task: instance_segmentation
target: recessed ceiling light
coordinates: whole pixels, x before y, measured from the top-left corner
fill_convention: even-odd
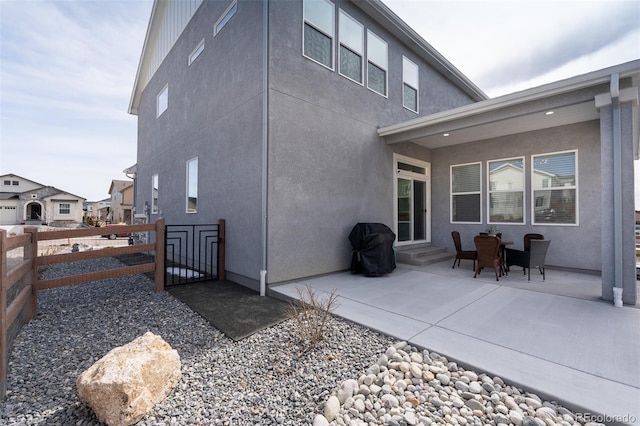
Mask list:
[[[554,114],[554,111],[549,111],[545,112],[545,115],[550,115]]]
[[[443,136],[445,137],[447,137],[451,134],[447,133],[444,133]]]

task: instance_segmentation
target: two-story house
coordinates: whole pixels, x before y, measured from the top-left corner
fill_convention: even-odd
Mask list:
[[[484,93],[379,0],[217,1],[189,1],[155,0],[128,111],[138,116],[136,211],[148,206],[151,221],[161,216],[170,224],[211,224],[219,218],[227,219],[227,278],[256,289],[261,278],[272,284],[348,269],[352,251],[347,236],[357,222],[382,222],[393,228],[400,248],[422,243],[450,247],[452,230],[458,230],[468,241],[488,224],[499,224],[504,235],[519,241],[527,231],[553,236],[548,263],[562,267],[596,271],[603,273],[603,297],[610,299],[611,285],[625,285],[625,302],[636,303],[632,241],[612,230],[633,228],[633,156],[637,154],[637,79],[640,75],[640,63],[636,62],[496,99],[488,99]],[[554,175],[548,188],[535,182],[539,173]],[[509,164],[518,166],[501,177],[491,172]],[[576,246],[583,248],[580,256],[574,256]],[[535,209],[539,198],[546,208]]]
[[[134,183],[130,180],[112,180],[108,193],[110,194],[110,199],[108,213],[106,217],[108,222],[115,223],[119,223],[132,224],[132,211],[133,203]]]

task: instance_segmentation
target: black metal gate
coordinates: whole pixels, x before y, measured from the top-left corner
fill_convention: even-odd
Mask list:
[[[218,254],[220,249],[221,235],[220,224],[208,224],[206,225],[166,225],[165,232],[165,250],[166,256],[165,285],[170,286],[218,279],[220,277],[219,264],[220,263]]]

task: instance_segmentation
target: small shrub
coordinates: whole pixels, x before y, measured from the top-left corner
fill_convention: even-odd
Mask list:
[[[335,288],[326,298],[319,298],[315,293],[311,287],[307,285],[305,291],[296,286],[299,301],[291,302],[288,312],[288,317],[293,320],[298,334],[303,344],[314,345],[324,340],[331,318],[331,313],[338,306],[336,302],[337,296]]]

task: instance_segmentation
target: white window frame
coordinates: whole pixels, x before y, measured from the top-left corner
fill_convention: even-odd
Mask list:
[[[200,55],[204,50],[205,42],[205,38],[203,38],[197,45],[190,54],[188,58],[188,66],[190,66]]]
[[[333,71],[335,70],[335,65],[336,61],[335,54],[335,35],[336,31],[335,18],[335,5],[331,2],[327,0],[312,0],[326,3],[326,4],[331,6],[331,22],[332,26],[330,34],[308,19],[306,15],[306,6],[310,0],[303,0],[303,14],[302,37],[302,55],[306,58],[324,67]],[[331,39],[331,66],[322,63],[312,57],[305,54],[305,43],[304,41],[305,25],[307,25]]]
[[[520,225],[525,224],[526,219],[525,215],[526,209],[526,198],[525,194],[526,188],[525,189],[526,181],[526,169],[524,156],[515,156],[517,157],[512,157],[500,159],[488,160],[486,164],[487,198],[486,196],[487,210],[487,224],[514,225]],[[507,222],[491,221],[491,195],[495,193],[515,193],[519,191],[522,195],[522,221],[518,222]],[[498,190],[491,189],[491,171],[490,169],[491,163],[510,161],[520,161],[522,164],[522,175],[521,190],[508,189]]]
[[[214,25],[214,29],[213,36],[215,37],[224,27],[237,12],[237,0],[233,0],[232,2],[221,16]]]
[[[338,35],[339,40],[338,47],[338,73],[342,76],[354,82],[363,86],[364,84],[364,48],[365,38],[364,26],[354,18],[339,8],[338,25],[339,30]],[[342,65],[340,51],[343,47],[353,53],[360,57],[360,73],[361,81],[352,78],[342,72]],[[348,25],[348,23],[355,24],[360,30],[360,38],[359,43],[357,43],[350,42],[343,37],[343,32],[345,32],[343,25]],[[354,45],[359,44],[359,46]]]
[[[186,178],[185,185],[186,183],[185,202],[185,211],[190,214],[198,212],[198,185],[199,181],[198,172],[198,157],[194,157],[186,162]],[[195,162],[196,171],[195,188],[195,208],[189,208],[189,199],[193,189],[191,184],[192,182],[190,171],[190,165]]]
[[[482,224],[483,219],[482,184],[482,162],[472,162],[468,163],[456,164],[450,165],[450,213],[450,224]],[[453,204],[454,196],[459,195],[472,195],[477,193],[479,196],[479,204],[478,206],[479,210],[478,221],[474,222],[468,221],[455,221],[453,215]],[[479,181],[478,183],[479,191],[453,192],[453,169],[456,167],[471,166],[473,165],[477,165],[479,172]]]
[[[372,91],[388,99],[388,43],[372,31],[368,29],[367,32],[367,62],[366,66],[367,82],[367,88]],[[369,63],[378,68],[384,71],[385,75],[385,93],[381,93],[369,86],[369,78],[368,65]],[[371,42],[372,38],[384,45],[386,51],[385,58],[385,64],[381,64],[377,61],[373,60],[369,55]]]
[[[61,215],[70,215],[71,213],[71,203],[60,203],[58,206],[58,213]],[[64,209],[64,211],[63,212],[63,207],[66,206]]]
[[[403,107],[417,114],[419,110],[419,69],[418,65],[403,55],[402,58],[402,71],[403,75],[402,98],[402,103]],[[410,106],[405,105],[404,90],[405,85],[412,89],[416,91],[416,101],[415,110]],[[411,76],[409,75],[410,67],[415,69],[415,82],[409,81]]]
[[[531,187],[531,221],[532,225],[557,226],[579,226],[579,171],[578,167],[579,163],[578,158],[578,149],[573,150],[569,150],[536,154],[531,156],[531,167],[530,171]],[[536,190],[557,191],[568,190],[574,190],[575,216],[575,223],[536,222],[536,216],[535,212],[536,206],[536,198],[535,194]],[[569,153],[574,153],[575,185],[556,187],[550,186],[542,188],[535,188],[535,160],[539,157],[546,157],[556,155],[568,154]]]
[[[157,97],[157,118],[159,118],[168,108],[168,84],[166,84],[158,94]]]
[[[151,214],[158,214],[159,212],[159,206],[158,197],[159,193],[158,182],[158,174],[154,174],[153,176],[152,174],[152,179],[151,192],[152,190],[151,199]]]

